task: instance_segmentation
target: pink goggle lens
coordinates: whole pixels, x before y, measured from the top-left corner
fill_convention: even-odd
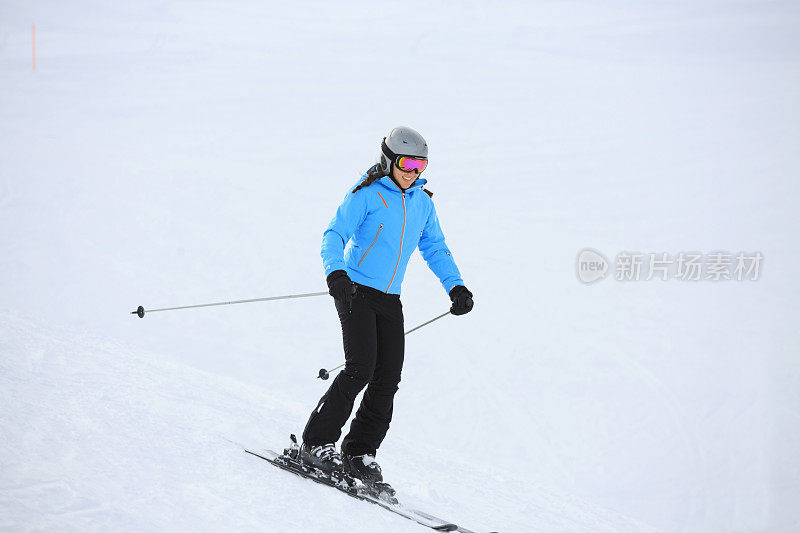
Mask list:
[[[410,172],[415,170],[419,173],[423,172],[427,165],[428,161],[424,159],[420,159],[404,156],[402,156],[397,159],[397,165],[399,169],[405,172]]]

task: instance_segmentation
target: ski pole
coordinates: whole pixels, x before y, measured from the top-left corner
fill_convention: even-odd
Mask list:
[[[131,312],[131,314],[135,314],[144,319],[145,313],[194,308],[202,307],[227,305],[275,300],[296,298],[326,295],[330,294],[327,292],[316,292],[314,293],[295,294],[289,295],[279,296],[260,298],[244,300],[221,302],[166,308],[145,310],[143,306],[139,306],[136,310]]]
[[[406,335],[423,327],[451,313],[448,311],[444,313],[415,327],[404,333]],[[330,373],[346,365],[343,363],[338,366],[329,370],[323,369],[325,368],[320,369],[319,373],[317,377],[326,380],[329,378]]]

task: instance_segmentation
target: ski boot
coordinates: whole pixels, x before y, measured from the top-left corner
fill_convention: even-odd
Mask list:
[[[384,482],[380,466],[375,460],[375,456],[371,454],[355,455],[345,454],[343,458],[344,470],[353,477],[362,481],[364,485],[364,492],[369,495],[391,503],[397,503],[397,499],[394,496],[396,492],[389,484]]]
[[[331,443],[317,446],[311,446],[304,443],[300,446],[299,453],[300,460],[307,465],[318,469],[328,475],[344,470],[341,456],[336,450],[335,444]]]
[[[296,436],[292,433],[290,446],[284,449],[284,453],[275,458],[272,462],[285,469],[297,472],[304,476],[314,478],[324,484],[335,486],[348,492],[357,493],[356,480],[343,470],[341,457],[335,450],[335,446],[331,444],[320,446],[299,445]]]
[[[375,459],[374,455],[367,454],[361,455],[354,455],[344,454],[343,459],[344,467],[350,474],[366,483],[378,483],[383,482],[383,478],[381,469]]]

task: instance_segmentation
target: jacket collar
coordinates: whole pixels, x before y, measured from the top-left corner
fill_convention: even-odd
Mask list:
[[[383,176],[376,181],[386,188],[397,193],[397,192],[404,192],[408,194],[420,189],[427,183],[427,180],[423,178],[419,178],[412,183],[412,185],[403,191],[399,187],[390,176]]]

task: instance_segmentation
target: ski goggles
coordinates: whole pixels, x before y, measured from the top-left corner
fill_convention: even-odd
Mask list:
[[[418,174],[423,172],[426,167],[428,162],[426,159],[422,159],[405,156],[399,156],[396,160],[396,164],[398,168],[402,171],[407,172],[417,171]]]

